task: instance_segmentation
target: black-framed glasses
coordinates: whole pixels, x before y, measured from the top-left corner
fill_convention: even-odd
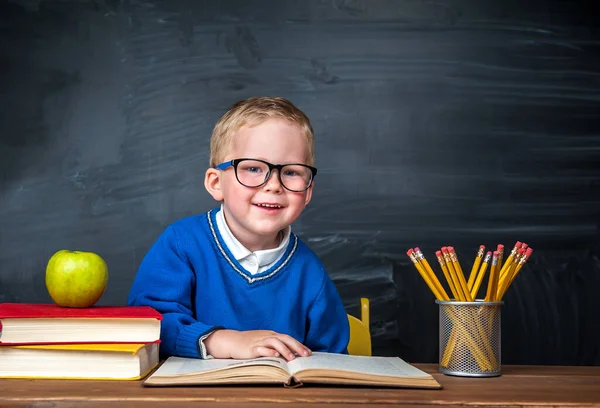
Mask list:
[[[220,170],[225,170],[233,165],[237,181],[246,187],[255,188],[266,184],[270,177],[273,169],[277,169],[278,178],[282,186],[286,189],[293,192],[302,192],[307,190],[312,184],[317,172],[317,168],[303,164],[273,164],[259,159],[242,158],[224,162],[214,167]]]

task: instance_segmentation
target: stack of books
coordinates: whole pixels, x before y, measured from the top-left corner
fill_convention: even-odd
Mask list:
[[[149,306],[99,306],[87,308],[66,308],[48,304],[3,303],[0,307],[0,378],[28,378],[133,380],[145,377],[159,362],[160,323],[163,316]]]

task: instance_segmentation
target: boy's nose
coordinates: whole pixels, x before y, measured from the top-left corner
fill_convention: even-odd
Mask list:
[[[267,180],[267,181],[264,186],[264,188],[270,191],[280,191],[284,188],[283,187],[280,182],[279,178],[278,171],[277,169],[273,169]]]

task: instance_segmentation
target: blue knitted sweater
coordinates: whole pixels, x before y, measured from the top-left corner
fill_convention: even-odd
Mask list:
[[[153,245],[141,263],[130,292],[128,305],[149,305],[164,315],[161,330],[161,354],[200,358],[199,337],[218,328],[241,330],[270,330],[290,335],[314,351],[345,353],[349,337],[349,327],[346,312],[334,285],[317,256],[292,233],[285,254],[269,270],[253,275],[244,269],[227,248],[217,228],[215,219],[216,209],[204,214],[181,219],[168,227]]]

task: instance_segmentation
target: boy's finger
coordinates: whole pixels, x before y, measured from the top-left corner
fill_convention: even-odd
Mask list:
[[[307,356],[311,354],[311,350],[298,341],[292,337],[287,335],[278,335],[277,337],[289,348],[294,352],[300,356]]]
[[[253,349],[253,353],[252,358],[261,357],[280,357],[280,353],[276,350],[270,347],[264,346],[258,346]]]
[[[278,337],[271,337],[264,339],[265,345],[274,349],[279,352],[282,357],[289,361],[294,359],[295,355],[293,351]]]

